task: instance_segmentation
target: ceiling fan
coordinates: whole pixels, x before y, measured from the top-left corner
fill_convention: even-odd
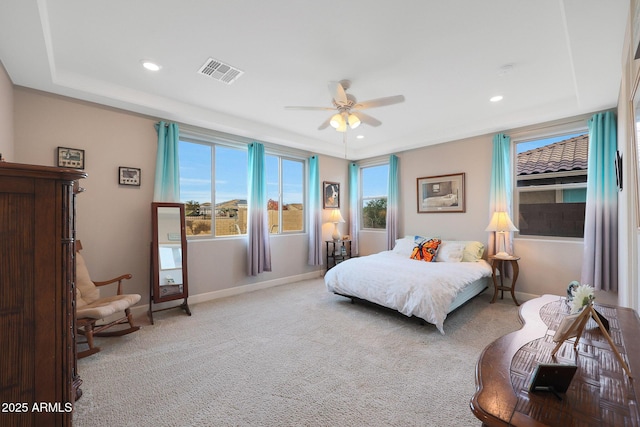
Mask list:
[[[380,98],[362,102],[357,102],[356,98],[351,94],[347,94],[346,91],[350,86],[351,82],[348,80],[342,80],[339,82],[330,82],[328,87],[332,98],[333,108],[329,107],[320,107],[288,106],[284,109],[337,111],[320,125],[318,129],[322,130],[330,126],[334,128],[339,132],[346,132],[348,127],[354,129],[363,123],[376,127],[382,124],[379,120],[360,111],[366,109],[402,103],[405,99],[403,95],[399,95]]]

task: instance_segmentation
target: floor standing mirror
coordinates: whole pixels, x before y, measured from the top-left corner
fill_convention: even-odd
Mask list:
[[[187,247],[185,224],[185,209],[184,204],[178,203],[152,202],[152,229],[150,289],[149,316],[152,325],[154,312],[177,308],[182,308],[188,315],[192,315],[187,302],[188,296]],[[178,300],[183,300],[180,305],[173,305],[163,304]],[[160,308],[154,309],[153,304],[162,304]]]

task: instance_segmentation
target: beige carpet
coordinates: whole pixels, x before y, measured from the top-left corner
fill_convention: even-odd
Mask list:
[[[92,426],[437,426],[480,426],[468,407],[475,389],[475,364],[483,348],[493,340],[520,327],[516,306],[508,299],[489,305],[489,290],[450,315],[444,325],[446,335],[441,335],[434,326],[367,304],[351,304],[348,299],[328,293],[321,278],[272,288],[192,306],[191,318],[178,309],[155,313],[155,325],[144,326],[139,332],[118,338],[97,338],[102,351],[78,362],[84,395],[76,404],[74,418],[75,427]]]

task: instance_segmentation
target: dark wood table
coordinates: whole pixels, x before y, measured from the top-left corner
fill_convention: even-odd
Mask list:
[[[503,299],[505,290],[510,291],[513,300],[518,307],[520,305],[515,296],[515,289],[516,283],[519,273],[519,269],[518,262],[521,258],[517,256],[499,257],[494,255],[489,257],[492,270],[492,279],[494,286],[494,295],[491,301],[492,304],[496,301],[499,291],[501,291],[501,299]],[[504,279],[506,273],[505,264],[509,262],[512,269],[511,286],[505,286]],[[500,285],[498,283],[497,275],[499,275]],[[498,269],[499,274],[495,273]]]
[[[571,310],[563,297],[551,295],[544,295],[521,305],[519,314],[523,325],[522,329],[501,337],[485,348],[478,361],[476,371],[476,392],[470,402],[472,413],[487,426],[640,426],[640,319],[633,309],[595,304],[595,309],[610,321],[610,336],[636,379],[631,379],[626,375],[610,346],[592,318],[588,323],[575,351],[572,339],[565,341],[554,358],[550,355],[554,347],[553,336],[561,320]],[[569,388],[560,400],[552,394],[543,392],[529,393],[528,388],[535,367],[541,363],[561,363],[576,364],[578,368]]]

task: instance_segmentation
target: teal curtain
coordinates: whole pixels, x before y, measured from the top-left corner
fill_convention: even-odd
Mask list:
[[[158,141],[153,200],[157,202],[180,202],[179,154],[178,156],[179,140],[179,126],[175,123],[167,123],[161,121],[155,125],[158,136]]]
[[[587,191],[584,236],[584,246],[581,282],[592,285],[596,289],[617,292],[618,288],[618,276],[617,272],[618,260],[618,192],[616,184],[615,165],[615,159],[617,151],[617,139],[616,118],[612,111],[595,114],[588,122],[589,130]]]
[[[359,173],[360,169],[357,163],[350,163],[349,168],[349,218],[352,256],[356,256],[359,254],[358,235],[360,223],[359,218],[359,195],[358,191],[359,181]]]
[[[267,203],[266,194],[265,153],[264,146],[256,141],[248,145],[248,217],[247,221],[248,251],[248,274],[251,276],[256,276],[260,273],[267,271],[271,271],[271,256],[268,223]]]
[[[492,169],[491,173],[490,192],[488,224],[492,217],[494,212],[498,211],[503,212],[507,212],[513,222],[512,199],[512,188],[511,141],[509,136],[500,133],[494,136],[493,141]],[[498,232],[494,234],[493,238],[489,239],[488,252],[491,256],[496,253],[497,244],[496,240]],[[506,249],[508,253],[513,253],[512,246],[512,237],[510,232],[506,237]]]
[[[322,246],[322,197],[320,180],[319,175],[319,161],[318,156],[313,156],[309,158],[309,172],[308,176],[309,200],[308,206],[309,218],[309,242],[308,265],[323,265]]]
[[[396,239],[398,238],[399,203],[399,182],[398,157],[395,155],[390,155],[389,162],[388,191],[386,221],[387,239],[387,249],[390,250],[394,248]]]

